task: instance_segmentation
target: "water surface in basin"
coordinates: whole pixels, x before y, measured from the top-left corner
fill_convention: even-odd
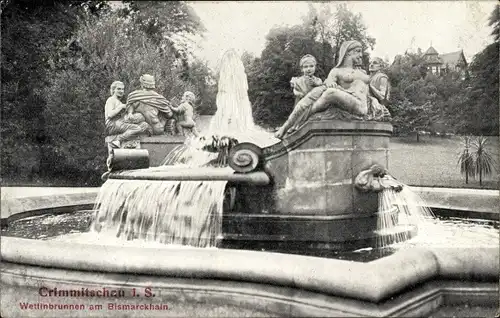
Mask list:
[[[307,254],[311,256],[323,257],[363,262],[368,262],[391,254],[399,249],[419,247],[499,247],[499,222],[488,220],[449,218],[440,217],[419,227],[417,236],[405,242],[394,244],[383,249],[367,248],[351,251],[327,251]],[[167,245],[157,242],[145,242],[141,240],[125,240],[116,237],[115,233],[107,232],[100,233],[90,232],[90,225],[95,215],[93,210],[82,210],[73,213],[55,214],[47,214],[20,219],[10,222],[7,228],[2,229],[1,235],[32,239],[51,240],[99,245],[130,246],[149,248],[195,248],[190,246],[172,245]]]

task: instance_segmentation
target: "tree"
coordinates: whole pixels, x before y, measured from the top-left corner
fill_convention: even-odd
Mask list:
[[[481,136],[474,137],[467,135],[461,138],[463,150],[459,155],[458,161],[458,165],[460,165],[460,170],[463,175],[465,175],[465,183],[467,184],[470,176],[474,178],[479,177],[479,182],[482,186],[483,176],[491,175],[495,169],[495,161],[487,149],[488,142],[488,138]]]
[[[2,139],[2,176],[5,181],[14,179],[18,181],[25,182],[37,177],[43,170],[42,163],[46,158],[45,147],[50,141],[45,130],[45,122],[43,115],[46,102],[42,92],[50,77],[46,71],[50,66],[51,57],[61,44],[71,37],[76,28],[78,19],[82,14],[97,15],[106,11],[109,7],[105,1],[88,1],[72,2],[52,0],[35,1],[23,0],[16,1],[3,1],[1,5],[2,15],[1,31],[2,35],[1,58],[2,75],[1,110],[2,123],[1,127]]]
[[[417,126],[424,124],[425,129],[432,131],[436,125],[452,127],[455,133],[497,135],[499,130],[498,104],[499,96],[498,76],[499,56],[498,32],[499,22],[499,9],[497,5],[490,18],[490,26],[494,28],[495,42],[489,45],[482,51],[475,55],[469,69],[469,74],[463,81],[459,74],[451,70],[445,74],[438,77],[428,74],[421,54],[407,53],[403,56],[399,56],[387,71],[393,88],[389,108],[394,117],[395,131],[405,133],[416,130]],[[417,109],[429,102],[433,105],[425,111],[415,111],[411,108]]]
[[[340,49],[340,45],[345,41],[350,40],[357,40],[363,45],[363,60],[365,69],[367,69],[369,64],[369,55],[367,51],[368,48],[373,49],[376,41],[367,34],[367,29],[362,19],[361,13],[355,14],[348,9],[346,4],[338,4],[336,7],[335,19],[330,19],[327,14],[325,17],[329,21],[334,21],[332,36],[334,42],[333,49],[337,53],[335,57],[335,64],[338,63],[338,50]]]
[[[419,140],[419,132],[423,130],[434,132],[448,132],[451,128],[459,126],[464,117],[457,116],[458,110],[464,107],[465,93],[465,85],[458,74],[451,71],[445,75],[439,76],[427,72],[422,54],[406,53],[402,56],[398,56],[393,64],[384,71],[388,74],[392,85],[391,100],[388,107],[392,114],[396,134],[405,134],[416,131],[417,141]]]
[[[462,137],[461,136],[462,151],[459,155],[457,165],[459,165],[461,174],[465,175],[465,182],[467,185],[470,177],[474,177],[476,173],[476,166],[474,160],[474,158],[472,154],[471,149],[472,136],[467,135]]]
[[[321,54],[317,58],[324,64],[333,57],[332,63],[335,65],[338,61],[338,51],[342,43],[349,40],[357,40],[362,44],[363,50],[363,64],[365,69],[368,69],[369,61],[369,56],[368,49],[373,49],[376,41],[373,37],[369,36],[361,14],[359,13],[355,14],[348,9],[346,4],[337,4],[333,13],[331,4],[327,3],[322,3],[318,10],[311,4],[309,4],[309,11],[303,18],[304,26],[308,27],[316,40],[322,44]]]
[[[193,58],[192,51],[189,47],[193,45],[191,35],[202,35],[206,30],[201,21],[191,6],[182,1],[123,1],[125,7],[118,12],[121,16],[132,22],[133,27],[128,29],[128,34],[130,35],[138,30],[144,34],[156,45],[168,52],[175,52],[175,56],[185,67]]]
[[[270,30],[266,38],[266,46],[262,52],[260,59],[256,59],[251,63],[245,63],[252,68],[249,78],[249,96],[253,106],[254,119],[260,124],[274,127],[284,122],[293,109],[294,98],[290,85],[290,79],[294,76],[300,76],[299,59],[306,54],[312,54],[317,60],[316,76],[325,79],[330,71],[334,66],[334,53],[342,41],[355,39],[361,42],[365,48],[372,47],[375,41],[366,34],[366,28],[363,23],[361,15],[356,15],[350,12],[346,6],[340,5],[336,7],[336,12],[332,13],[329,6],[322,6],[319,12],[313,5],[309,5],[309,12],[304,16],[301,24],[288,27],[276,27]]]
[[[489,45],[481,52],[475,56],[470,66],[470,80],[466,91],[467,95],[467,107],[461,110],[461,115],[469,119],[466,127],[468,131],[475,134],[498,135],[499,131],[498,103],[499,99],[499,83],[498,78],[499,66],[499,43],[496,42]]]
[[[210,72],[205,63],[195,60],[188,63],[179,54],[174,42],[170,45],[158,45],[162,40],[157,37],[160,33],[169,38],[176,36],[167,32],[178,32],[178,28],[165,25],[156,33],[150,25],[150,20],[140,20],[135,16],[143,13],[134,11],[128,16],[119,11],[93,18],[88,16],[80,21],[80,26],[70,41],[53,57],[54,65],[50,72],[51,78],[50,85],[43,91],[48,103],[45,113],[47,132],[51,139],[51,147],[54,154],[52,162],[58,162],[60,166],[51,167],[51,171],[75,169],[73,176],[82,184],[100,184],[99,176],[105,169],[106,148],[104,142],[104,105],[109,95],[109,86],[115,79],[124,82],[127,93],[140,87],[139,79],[141,75],[146,73],[154,75],[156,79],[156,90],[172,101],[179,100],[185,90],[189,90],[199,97],[200,106],[209,108],[214,106],[208,105],[215,96],[212,85]],[[165,16],[179,12],[166,5],[158,7],[168,9],[165,14],[158,12],[154,13],[162,17],[162,21],[175,26],[175,16]],[[148,9],[139,4],[148,13]]]
[[[499,115],[498,111],[499,91],[499,81],[498,77],[499,71],[499,37],[498,33],[500,20],[499,15],[499,5],[497,5],[490,16],[489,25],[493,27],[494,42],[490,44],[480,52],[474,56],[469,68],[469,77],[465,82],[463,90],[465,94],[463,106],[456,110],[456,115],[464,119],[460,122],[461,130],[468,133],[479,135],[499,135]]]
[[[477,136],[472,142],[476,150],[471,154],[474,167],[473,171],[479,176],[480,185],[482,185],[482,180],[483,176],[487,176],[492,174],[495,168],[495,163],[493,158],[490,154],[487,149],[488,139],[483,136]]]
[[[489,23],[487,24],[493,28],[491,35],[494,37],[494,41],[498,43],[500,40],[500,5],[496,5],[489,18]]]
[[[133,20],[133,24],[137,26],[156,44],[160,44],[164,41],[171,41],[171,35],[200,34],[206,30],[200,19],[196,14],[192,7],[185,2],[179,1],[175,2],[165,1],[123,1],[127,6],[122,9],[120,13],[124,17],[128,16]]]
[[[211,70],[208,66],[206,61],[196,60],[193,62],[185,66],[180,75],[180,79],[187,83],[189,83],[193,90],[197,92],[197,99],[194,106],[196,114],[203,115],[214,115],[217,109],[215,102],[217,91],[217,82]]]

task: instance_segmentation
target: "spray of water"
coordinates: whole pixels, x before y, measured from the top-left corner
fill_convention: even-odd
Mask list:
[[[206,136],[216,135],[223,136],[230,136],[236,139],[240,142],[251,142],[261,147],[265,147],[271,145],[280,141],[270,133],[257,126],[253,121],[251,104],[248,95],[248,84],[244,66],[237,52],[231,49],[224,54],[221,60],[220,66],[217,97],[216,99],[217,111],[212,119],[207,131],[202,133]]]
[[[379,210],[377,222],[377,233],[378,235],[376,245],[380,248],[386,247],[390,245],[407,241],[412,237],[411,232],[434,223],[436,219],[432,211],[417,194],[412,191],[405,185],[400,192],[390,188],[383,190],[379,195]]]
[[[229,50],[223,56],[221,60],[218,87],[218,91],[216,99],[216,103],[218,110],[214,116],[209,126],[207,133],[212,134],[242,135],[247,137],[249,131],[255,130],[255,126],[252,117],[251,105],[248,96],[248,86],[247,77],[242,62],[235,50]]]
[[[392,204],[399,210],[399,217],[398,226],[418,228],[418,235],[412,237],[408,237],[408,240],[400,239],[393,240],[391,247],[401,249],[417,247],[442,247],[447,248],[451,246],[470,247],[498,247],[498,232],[496,233],[490,229],[481,228],[478,224],[485,221],[471,220],[441,220],[435,217],[431,209],[427,207],[424,201],[415,193],[411,191],[408,187],[404,187],[400,194],[390,190],[385,190],[381,196],[381,205],[386,207]],[[381,228],[384,232],[384,221],[381,221]],[[383,247],[387,246],[387,240],[380,245]]]

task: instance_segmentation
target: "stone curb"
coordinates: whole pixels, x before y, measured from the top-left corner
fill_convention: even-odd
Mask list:
[[[415,192],[424,200],[429,207],[437,209],[445,209],[457,211],[463,211],[469,217],[484,217],[490,219],[499,219],[493,216],[499,215],[500,197],[498,190],[461,189],[445,188],[416,187],[409,187]],[[76,205],[93,204],[99,191],[99,188],[81,188],[82,192],[42,195],[37,195],[24,197],[3,199],[1,202],[1,218],[4,219],[16,214],[29,211]]]
[[[216,279],[250,282],[297,288],[331,295],[364,300],[377,303],[401,291],[420,283],[435,279],[457,279],[473,281],[486,281],[499,282],[499,248],[414,249],[399,251],[392,255],[369,263],[362,263],[331,259],[275,253],[234,250],[197,249],[174,249],[122,247],[33,240],[8,237],[3,237],[1,244],[1,257],[4,262],[73,270],[85,269],[91,271],[150,275],[177,278]]]

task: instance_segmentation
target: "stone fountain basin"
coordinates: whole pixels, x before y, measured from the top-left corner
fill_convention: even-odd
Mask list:
[[[416,249],[400,251],[390,256],[367,263],[265,252],[187,248],[173,249],[104,246],[48,241],[42,241],[4,237],[1,243],[2,270],[2,304],[25,302],[103,304],[105,309],[109,302],[124,304],[169,304],[168,313],[155,312],[160,316],[191,316],[212,312],[212,316],[239,316],[253,312],[264,315],[293,316],[425,316],[441,306],[467,301],[471,304],[494,307],[497,301],[499,270],[499,249]],[[125,297],[116,299],[108,298],[40,297],[41,287],[51,289],[124,289]],[[13,306],[1,316],[29,316],[25,310]],[[155,297],[132,297],[132,288],[142,291],[150,287]],[[109,311],[104,310],[95,315],[110,316]],[[72,311],[67,311],[66,316],[75,316]]]
[[[141,311],[120,311],[108,309],[108,303],[127,304],[168,304],[169,311],[147,311],[147,317],[183,316],[188,317],[201,316],[205,317],[266,316],[427,316],[443,306],[468,305],[496,308],[498,304],[499,248],[442,248],[401,250],[387,257],[365,263],[296,255],[238,250],[181,248],[144,248],[81,244],[58,241],[43,241],[3,237],[1,243],[1,304],[13,304],[2,308],[1,317],[40,317],[40,310],[22,310],[18,304],[22,302],[38,303],[83,304],[87,310],[46,310],[45,314],[51,317],[88,317],[90,304],[102,304],[104,309],[93,312],[91,316],[138,316],[146,314]],[[41,297],[40,287],[61,289],[102,288],[125,290],[124,298]],[[41,197],[38,201],[47,205],[34,209],[36,200],[29,204],[29,198],[10,199],[10,213],[28,215],[31,210],[41,212],[40,208],[48,208],[49,199]],[[74,207],[91,203],[95,195],[92,191],[84,194],[67,193],[52,201],[52,207],[58,206],[53,202]],[[155,297],[132,297],[132,288],[142,291],[148,287],[153,291]]]

